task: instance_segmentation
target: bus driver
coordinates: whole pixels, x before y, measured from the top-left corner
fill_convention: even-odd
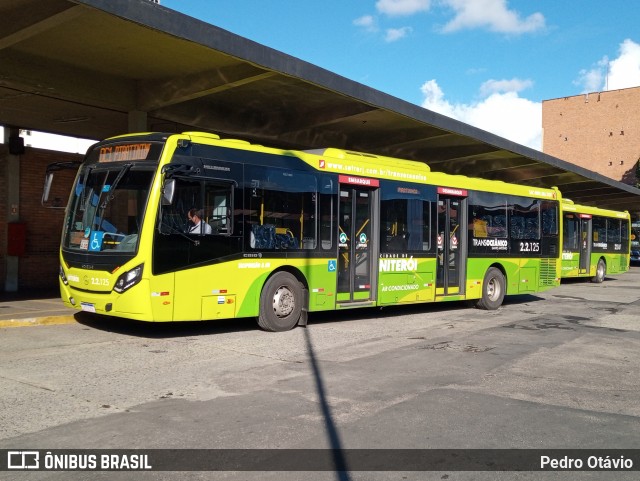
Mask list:
[[[195,208],[191,208],[188,213],[188,218],[191,224],[188,232],[191,234],[212,234],[212,227],[207,223],[202,221],[202,211]]]

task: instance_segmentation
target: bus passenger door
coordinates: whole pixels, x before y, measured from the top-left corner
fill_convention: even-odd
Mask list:
[[[453,197],[438,195],[437,227],[437,262],[436,295],[441,296],[463,294],[465,271],[464,264],[466,260],[466,232],[464,219],[465,215],[464,209],[465,199],[461,197]]]
[[[590,269],[590,263],[592,228],[591,218],[581,217],[580,222],[580,237],[579,258],[579,273],[589,273]]]
[[[339,219],[338,226],[338,274],[337,301],[342,303],[374,300],[373,244],[374,240],[372,223],[374,190],[348,185],[340,185]]]

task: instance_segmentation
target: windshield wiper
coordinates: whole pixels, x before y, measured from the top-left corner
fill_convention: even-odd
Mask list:
[[[81,185],[82,189],[80,203],[80,212],[84,212],[86,209],[86,204],[85,206],[86,199],[85,197],[88,178],[91,171],[93,167],[89,166],[85,170]]]
[[[98,229],[101,229],[104,218],[104,213],[109,202],[115,197],[114,193],[119,183],[133,165],[132,163],[128,163],[124,165],[110,186],[108,192],[100,206],[100,216],[99,214],[100,224],[98,225]],[[105,186],[106,184],[106,177],[105,179]]]
[[[120,181],[133,165],[132,163],[126,163],[122,168],[116,177],[113,182],[109,187],[108,194],[103,202],[100,207],[103,214],[103,212],[107,205],[115,196],[113,193],[117,187]]]

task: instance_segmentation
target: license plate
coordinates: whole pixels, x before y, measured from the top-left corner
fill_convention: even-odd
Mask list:
[[[93,303],[81,302],[81,309],[84,311],[89,312],[96,313],[95,305]]]

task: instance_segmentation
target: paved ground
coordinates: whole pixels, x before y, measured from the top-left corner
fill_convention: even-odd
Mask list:
[[[637,448],[640,444],[640,315],[640,267],[598,285],[577,281],[541,295],[512,298],[498,311],[486,312],[456,304],[345,312],[311,316],[309,328],[274,334],[257,330],[253,321],[160,325],[135,323],[78,314],[67,324],[0,329],[0,449],[255,448]],[[354,480],[475,479],[637,479],[636,473],[441,472],[260,473],[236,472],[70,473],[0,473],[1,479],[117,479],[350,479]]]

